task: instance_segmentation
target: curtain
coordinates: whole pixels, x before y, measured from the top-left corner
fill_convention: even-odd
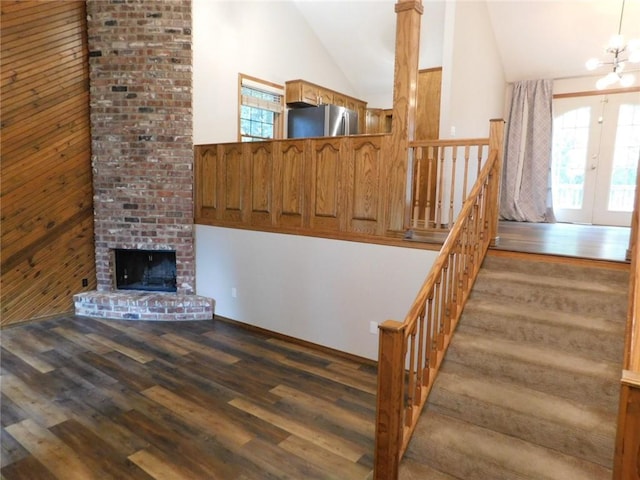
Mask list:
[[[527,222],[555,222],[552,206],[551,189],[551,157],[553,116],[552,115],[552,80],[533,80],[516,82],[513,86],[513,93],[507,127],[503,168],[500,210],[500,219]]]

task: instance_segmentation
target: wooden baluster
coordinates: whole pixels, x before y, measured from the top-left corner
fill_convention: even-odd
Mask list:
[[[417,228],[419,223],[420,205],[421,181],[421,176],[423,157],[423,153],[424,147],[417,147],[413,149],[415,157],[414,182],[414,205],[412,223],[413,228]]]
[[[441,275],[442,279],[442,315],[443,333],[445,336],[450,334],[450,286],[449,282],[450,270],[450,265],[447,258],[447,262],[444,264]]]
[[[400,457],[399,453],[403,442],[403,430],[402,417],[403,413],[405,337],[404,332],[405,326],[400,322],[389,320],[379,325],[379,350],[377,398],[376,433],[374,479],[396,479],[397,475]]]
[[[447,225],[447,229],[450,230],[455,220],[454,215],[454,202],[455,194],[456,172],[456,168],[458,147],[454,146],[452,149],[452,155],[451,178],[450,186],[449,203],[449,212]]]
[[[445,153],[447,148],[443,145],[440,149],[440,157],[439,168],[437,173],[438,183],[437,201],[436,210],[436,214],[435,219],[436,223],[435,228],[440,229],[442,225],[442,215],[443,201],[444,183],[445,161]]]
[[[437,166],[436,162],[437,154],[437,149],[430,145],[427,149],[427,159],[428,163],[427,168],[427,193],[425,211],[425,228],[429,228],[431,221],[432,200],[434,180],[433,175],[434,171],[437,171]]]
[[[427,299],[425,308],[426,336],[425,342],[426,354],[425,360],[428,367],[425,372],[424,384],[428,384],[431,380],[431,373],[434,364],[433,353],[433,327],[434,323],[433,316],[433,297],[431,294]]]
[[[462,205],[466,201],[468,190],[468,174],[470,155],[470,145],[466,145],[464,152],[464,173],[463,177],[462,198]],[[478,173],[475,177],[477,178]]]
[[[424,307],[418,318],[418,346],[417,350],[418,356],[417,363],[418,367],[417,370],[416,393],[416,398],[418,398],[420,402],[422,401],[421,394],[424,385],[425,357],[425,346],[424,339],[425,335],[424,314]]]
[[[414,408],[416,404],[415,390],[416,380],[416,334],[417,324],[414,325],[408,337],[409,363],[407,374],[407,398],[405,410],[405,415],[404,424],[409,427],[413,422]]]

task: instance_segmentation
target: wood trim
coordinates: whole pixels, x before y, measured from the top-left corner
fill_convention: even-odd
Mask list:
[[[220,321],[234,325],[249,331],[255,332],[267,336],[282,340],[310,349],[348,360],[366,364],[373,367],[377,366],[378,362],[374,360],[338,350],[294,337],[253,325],[218,315],[214,315],[213,321]]]
[[[561,264],[568,264],[572,265],[611,269],[625,271],[630,271],[630,266],[628,263],[605,260],[588,259],[573,257],[564,257],[555,255],[530,253],[492,249],[490,248],[488,252],[488,256],[492,256],[505,258],[522,259],[530,259],[535,255],[536,261]]]
[[[616,438],[613,476],[613,480],[640,480],[640,379],[636,372],[623,372],[623,382],[621,386],[618,419],[618,429]]]
[[[615,94],[631,93],[636,92],[640,92],[640,87],[631,87],[627,88],[623,88],[604,90],[592,90],[580,92],[575,92],[559,94],[554,94],[552,97],[553,99],[570,98],[588,96],[595,96]]]
[[[284,119],[286,114],[285,101],[286,91],[285,86],[256,77],[241,73],[238,74],[237,99],[238,103],[237,112],[237,141],[242,142],[241,127],[241,122],[242,90],[242,80],[245,79],[264,84],[282,90],[282,94],[280,102],[281,106],[281,112],[277,114],[274,135],[274,139],[280,139],[284,138]]]

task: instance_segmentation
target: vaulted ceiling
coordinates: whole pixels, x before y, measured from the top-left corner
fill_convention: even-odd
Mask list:
[[[604,58],[604,47],[612,34],[618,31],[623,0],[457,0],[464,1],[485,2],[503,66],[506,81],[510,82],[524,79],[577,77],[589,74],[585,69],[585,61],[592,57]],[[376,84],[387,85],[392,81],[395,26],[394,0],[357,0],[339,1],[317,0],[294,0],[300,12],[354,86],[366,92],[375,90]],[[444,16],[447,0],[423,0],[424,12],[422,24],[421,68],[433,66],[423,64],[438,60],[438,51],[424,52],[436,44],[442,45]],[[625,38],[640,38],[640,0],[625,0],[624,13],[621,31]],[[638,71],[636,84],[640,84],[640,64],[635,64]]]

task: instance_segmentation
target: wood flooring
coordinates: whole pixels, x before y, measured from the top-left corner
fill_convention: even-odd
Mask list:
[[[370,363],[345,358],[243,328],[221,320],[194,322],[150,322],[101,320],[71,316],[2,329],[1,382],[2,478],[7,480],[176,479],[261,479],[369,479],[373,466],[376,371]]]
[[[499,244],[493,249],[498,250],[553,255],[566,257],[625,262],[630,236],[630,227],[619,227],[561,223],[535,223],[500,221],[498,226]]]

